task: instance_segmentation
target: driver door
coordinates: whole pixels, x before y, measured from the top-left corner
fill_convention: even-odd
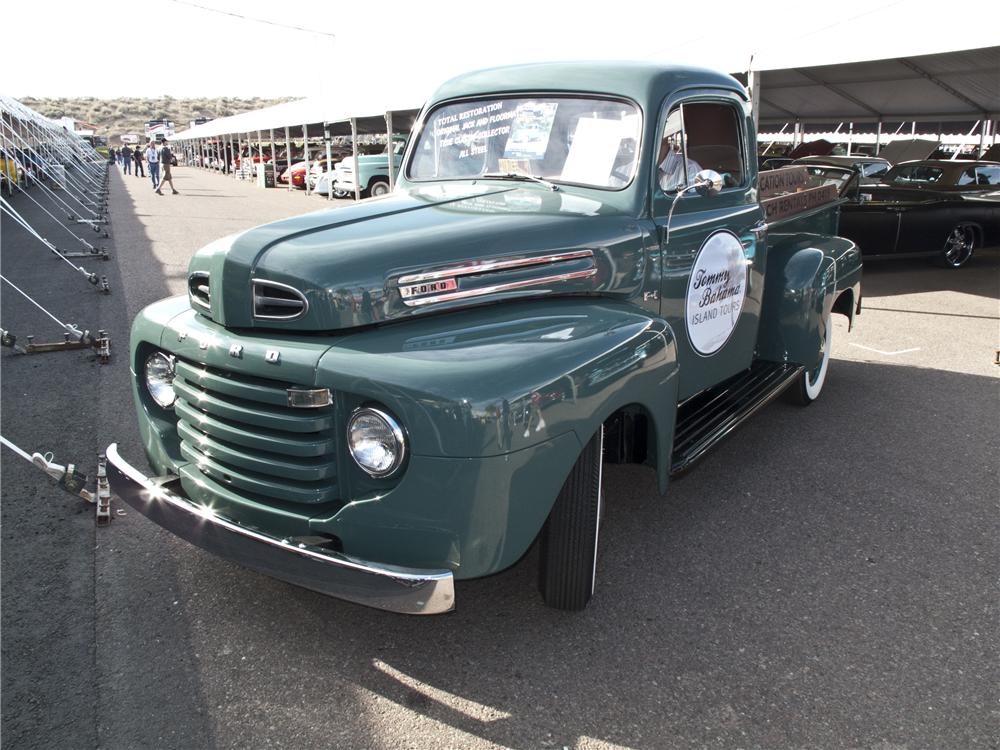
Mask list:
[[[679,399],[686,399],[744,370],[752,365],[760,316],[766,250],[763,213],[753,188],[756,175],[755,161],[750,159],[753,130],[746,104],[736,96],[713,92],[672,103],[661,118],[655,185],[653,189],[653,217],[659,232],[663,269],[661,285],[661,313],[671,325],[677,338],[680,367]],[[712,169],[724,178],[721,192],[711,197],[691,188],[699,170]]]

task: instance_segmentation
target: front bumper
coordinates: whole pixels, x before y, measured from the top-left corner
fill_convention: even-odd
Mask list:
[[[425,570],[370,563],[327,549],[269,535],[238,523],[215,513],[210,508],[197,506],[182,494],[178,477],[150,479],[125,461],[118,452],[116,443],[107,447],[108,477],[112,492],[133,508],[170,532],[207,551],[267,575],[334,597],[381,609],[408,614],[438,614],[454,609],[453,574],[447,570]]]

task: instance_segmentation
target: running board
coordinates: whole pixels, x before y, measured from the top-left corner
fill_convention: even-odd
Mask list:
[[[733,432],[738,426],[782,392],[802,370],[801,366],[761,361],[756,363],[749,369],[683,402],[678,410],[671,461],[671,474],[676,475],[687,470],[713,447]]]

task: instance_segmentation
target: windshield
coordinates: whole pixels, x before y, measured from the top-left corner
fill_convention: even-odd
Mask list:
[[[553,182],[580,184],[606,189],[619,189],[629,184],[635,174],[636,154],[641,124],[636,105],[622,101],[592,98],[546,97],[511,97],[450,104],[434,110],[429,116],[414,146],[407,170],[408,177],[413,180],[469,179],[487,174],[518,175],[540,178]]]

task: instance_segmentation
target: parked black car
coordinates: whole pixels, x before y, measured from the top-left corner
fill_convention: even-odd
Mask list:
[[[864,185],[852,189],[846,184],[842,196],[848,199],[842,207],[839,233],[856,242],[866,257],[904,257],[927,256],[950,268],[958,268],[966,263],[978,247],[1000,244],[1000,162],[983,162],[923,160],[903,163],[892,167],[876,185]]]

